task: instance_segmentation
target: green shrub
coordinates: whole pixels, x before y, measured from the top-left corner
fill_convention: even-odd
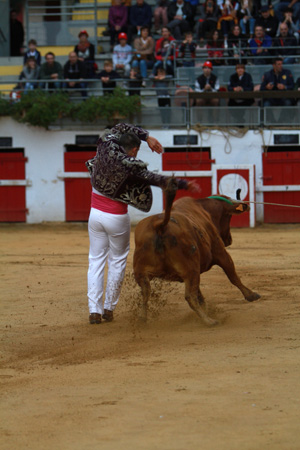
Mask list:
[[[80,103],[76,103],[71,101],[68,94],[60,91],[50,93],[38,89],[22,95],[19,101],[11,103],[11,101],[0,98],[0,116],[11,116],[16,120],[23,123],[28,123],[35,126],[40,126],[46,129],[58,119],[69,118],[73,120],[79,120],[86,123],[92,123],[100,119],[104,119],[110,123],[114,123],[116,116],[126,118],[138,112],[141,108],[139,96],[127,96],[125,91],[117,86],[113,94],[99,97],[90,97]]]

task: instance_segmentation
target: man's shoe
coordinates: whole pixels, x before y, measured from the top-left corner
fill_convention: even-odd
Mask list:
[[[101,322],[101,314],[95,313],[91,313],[89,316],[89,320],[90,324],[100,324]]]
[[[104,319],[109,322],[111,322],[113,319],[113,311],[108,310],[104,309],[104,314],[102,315],[103,319]]]

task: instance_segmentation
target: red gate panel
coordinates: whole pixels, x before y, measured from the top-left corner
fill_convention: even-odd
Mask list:
[[[197,152],[185,152],[163,153],[162,158],[162,167],[164,171],[211,171],[211,165],[216,161],[211,159],[208,151]],[[200,196],[205,197],[210,196],[212,192],[211,181],[211,177],[187,177],[189,178],[180,177],[189,181],[196,180],[201,188]],[[176,192],[176,199],[186,196],[197,198],[199,198],[199,193],[193,193],[182,190]]]
[[[91,202],[91,183],[89,178],[86,179],[82,178],[65,178],[65,195],[66,217],[66,221],[88,221]],[[64,154],[65,172],[87,172],[85,162],[95,156],[95,151],[89,152],[67,152]]]
[[[26,201],[25,186],[0,186],[0,222],[26,222]],[[25,163],[28,159],[23,156],[23,151],[18,152],[8,152],[0,153],[0,179],[5,180],[25,180]]]
[[[269,152],[263,154],[263,174],[264,186],[289,185],[300,185],[300,151],[293,152],[285,151],[283,152]],[[290,208],[282,206],[264,205],[264,223],[300,223],[300,208]],[[300,205],[300,191],[295,191],[293,192],[264,192],[264,202],[296,205]]]

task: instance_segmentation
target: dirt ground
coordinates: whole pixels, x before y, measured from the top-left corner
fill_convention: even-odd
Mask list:
[[[106,449],[161,449],[166,450],[189,449],[219,450],[252,449],[300,449],[300,443],[300,225],[262,226],[255,229],[234,229],[231,253],[238,272],[247,286],[261,294],[261,300],[248,304],[218,267],[202,275],[201,283],[211,316],[221,321],[217,327],[207,328],[189,308],[184,299],[182,284],[155,282],[150,315],[147,325],[138,320],[139,290],[132,277],[133,241],[122,295],[112,323],[89,326],[86,293],[88,239],[87,224],[1,225],[0,229],[1,313],[1,392],[0,441],[1,449],[61,449],[65,450]]]

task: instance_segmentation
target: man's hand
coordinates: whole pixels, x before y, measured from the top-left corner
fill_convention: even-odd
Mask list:
[[[146,141],[149,147],[152,151],[157,153],[160,154],[163,152],[163,148],[162,146],[156,138],[149,136],[148,137]]]
[[[201,188],[195,180],[193,180],[188,182],[188,189],[189,191],[197,193],[201,193],[202,189]]]

